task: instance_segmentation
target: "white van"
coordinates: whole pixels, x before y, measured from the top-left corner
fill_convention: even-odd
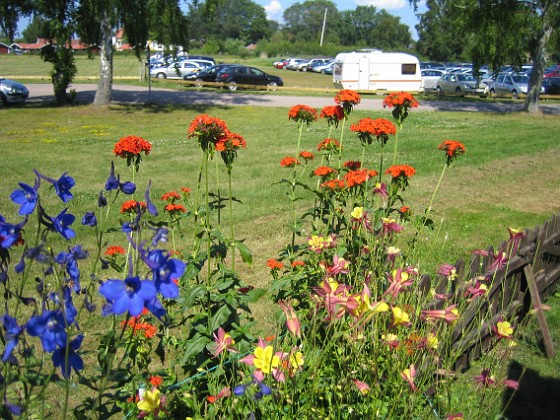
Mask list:
[[[422,81],[419,61],[417,57],[409,54],[393,52],[385,52],[378,50],[361,50],[347,53],[341,53],[336,56],[333,66],[333,84],[340,89],[350,89],[358,91],[405,91],[416,92],[420,90]]]

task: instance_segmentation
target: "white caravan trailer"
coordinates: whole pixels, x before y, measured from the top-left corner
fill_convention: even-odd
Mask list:
[[[338,89],[350,89],[358,91],[419,91],[422,82],[419,61],[415,56],[403,53],[385,52],[378,50],[362,50],[346,53],[341,53],[336,56],[333,66],[333,82]]]

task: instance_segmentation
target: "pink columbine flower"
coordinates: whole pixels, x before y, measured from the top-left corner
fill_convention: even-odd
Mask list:
[[[280,352],[275,353],[272,346],[266,344],[262,338],[259,338],[258,344],[253,353],[246,356],[239,361],[241,362],[254,367],[253,375],[255,379],[261,383],[264,379],[266,374],[271,374],[276,381],[281,382],[285,382],[285,377],[281,368],[282,363],[281,362],[287,354]]]
[[[220,354],[225,350],[236,353],[239,352],[231,346],[236,343],[228,332],[227,334],[222,327],[219,327],[218,332],[213,334],[215,342],[214,346],[212,350],[213,357],[217,357]]]
[[[382,216],[381,220],[383,225],[382,229],[382,233],[385,235],[389,235],[393,233],[397,233],[401,231],[402,231],[403,227],[397,223],[395,219],[389,218],[383,218]]]
[[[457,278],[457,270],[455,266],[450,264],[444,264],[439,267],[437,274],[448,278],[448,280],[453,280]]]
[[[497,271],[501,270],[505,267],[509,260],[505,252],[501,251],[498,252],[492,255],[494,259],[494,260],[487,268],[485,274],[487,276],[492,275]]]
[[[313,287],[313,289],[318,296],[320,302],[322,302],[329,315],[328,315],[327,320],[329,320],[333,317],[337,319],[342,317],[346,309],[347,302],[348,302],[350,286],[338,283],[332,279],[328,280],[326,279],[322,281],[321,286]]]
[[[415,368],[413,364],[411,364],[409,368],[405,369],[401,372],[401,377],[408,382],[410,387],[413,392],[417,391],[418,388],[416,387],[414,383],[414,379],[417,373]]]
[[[415,278],[406,270],[399,269],[392,270],[392,274],[388,274],[389,287],[385,293],[391,295],[395,298],[405,287],[411,286]]]
[[[494,376],[490,375],[490,369],[482,369],[481,374],[474,377],[474,380],[479,386],[486,387],[495,385],[496,383]]]
[[[504,381],[504,385],[508,388],[515,390],[518,390],[520,385],[518,381],[510,379],[505,379]]]
[[[296,313],[291,304],[285,301],[279,301],[278,303],[284,312],[286,319],[286,324],[287,328],[295,337],[300,338],[301,336],[301,325]]]
[[[449,420],[460,420],[464,419],[464,417],[463,413],[457,413],[455,414],[450,414],[446,416],[446,419]]]
[[[473,298],[481,296],[484,296],[488,291],[487,285],[481,282],[482,281],[477,281],[474,286],[468,286],[466,290],[465,291],[465,296],[468,298]]]
[[[371,389],[367,383],[360,381],[356,379],[352,379],[359,392],[365,395],[369,393]]]
[[[374,194],[375,194],[379,195],[384,201],[388,196],[388,194],[386,185],[383,183],[376,183],[373,190]]]
[[[427,321],[434,321],[438,319],[442,319],[448,324],[452,324],[460,318],[459,314],[456,308],[457,304],[453,304],[442,310],[423,310],[421,317]]]
[[[334,255],[333,260],[333,265],[329,267],[327,267],[327,274],[330,276],[334,276],[338,274],[345,274],[349,273],[349,269],[348,268],[350,264],[350,262],[341,257],[337,256],[339,255]]]

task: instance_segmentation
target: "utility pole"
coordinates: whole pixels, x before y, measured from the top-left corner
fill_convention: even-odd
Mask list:
[[[320,42],[320,46],[324,45],[323,44],[324,35],[325,31],[327,15],[328,8],[325,8],[324,17],[321,34]]]

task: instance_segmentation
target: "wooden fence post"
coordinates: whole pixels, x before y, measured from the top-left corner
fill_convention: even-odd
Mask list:
[[[554,358],[555,354],[553,344],[544,313],[538,289],[531,266],[527,264],[523,269],[525,274],[531,297],[532,304],[536,314],[538,323],[542,333],[546,353],[548,358]]]

